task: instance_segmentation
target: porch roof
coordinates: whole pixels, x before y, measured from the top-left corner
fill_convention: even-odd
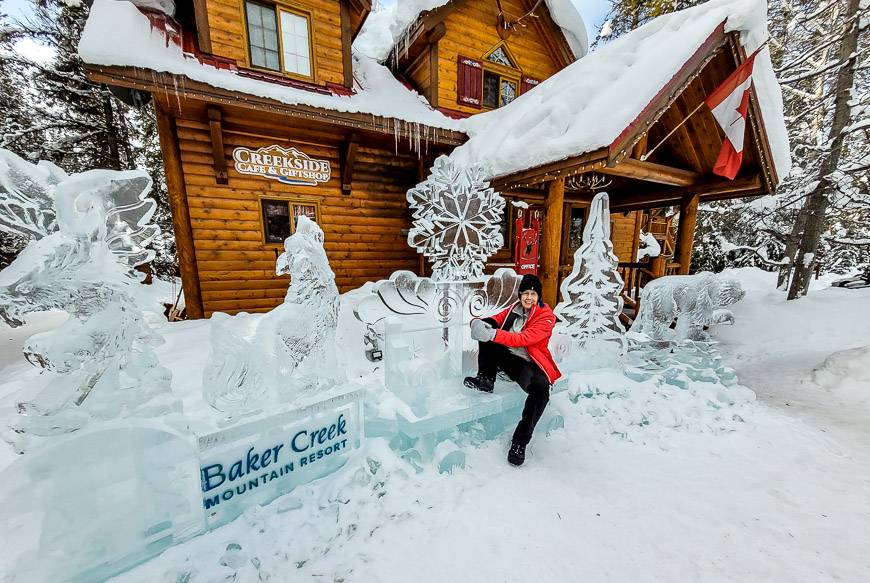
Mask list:
[[[675,100],[681,89],[705,63],[705,59],[726,42],[726,32],[738,33],[742,48],[750,53],[768,38],[766,3],[755,0],[712,0],[704,4],[660,17],[610,42],[541,83],[535,90],[522,95],[507,106],[467,119],[465,128],[471,139],[453,152],[452,157],[458,162],[483,164],[491,178],[508,178],[519,173],[533,174],[535,169],[569,158],[584,158],[590,167],[611,166],[626,155],[634,144],[629,138],[639,138],[647,126]],[[754,77],[756,97],[777,176],[785,176],[791,167],[788,138],[784,122],[781,95],[767,49],[763,49],[755,60]]]

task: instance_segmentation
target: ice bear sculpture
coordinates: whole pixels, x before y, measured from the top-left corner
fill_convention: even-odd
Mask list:
[[[692,275],[665,276],[649,282],[641,292],[640,311],[631,328],[630,332],[643,334],[655,341],[675,341],[692,340],[703,341],[710,338],[704,329],[715,324],[733,323],[734,317],[731,311],[722,308],[735,303],[744,297],[745,293],[738,280],[717,276],[707,271]],[[675,319],[677,325],[672,328]]]

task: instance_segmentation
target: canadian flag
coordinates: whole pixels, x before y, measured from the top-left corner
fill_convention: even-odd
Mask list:
[[[727,135],[713,169],[713,173],[733,180],[740,168],[744,146],[746,121],[749,102],[754,60],[758,52],[757,50],[731,74],[726,80],[709,95],[705,101],[716,120]]]

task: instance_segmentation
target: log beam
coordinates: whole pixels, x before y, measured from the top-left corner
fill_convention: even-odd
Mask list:
[[[194,245],[180,150],[176,129],[175,120],[164,112],[155,103],[155,111],[159,138],[165,166],[165,174],[181,275],[188,319],[198,319],[204,316],[201,294],[198,268],[194,250]]]
[[[216,107],[210,106],[207,111],[208,115],[212,150],[213,162],[216,183],[223,185],[228,184],[228,175],[222,133],[222,114],[220,109]]]
[[[339,2],[342,51],[342,61],[343,85],[349,89],[353,89],[353,73],[352,52],[351,48],[353,35],[352,30],[350,7],[348,1],[344,0]]]
[[[685,275],[689,273],[691,262],[691,257],[700,195],[696,194],[685,195],[681,200],[678,232],[674,259],[679,265],[678,274]]]
[[[684,195],[696,192],[705,201],[751,196],[763,194],[761,178],[758,174],[746,177],[739,177],[732,181],[724,180],[701,182],[689,188],[664,188],[653,191],[629,194],[611,193],[611,211],[618,211],[634,210],[663,207],[679,204]]]
[[[353,133],[342,145],[340,154],[341,158],[340,162],[341,170],[341,189],[343,195],[350,195],[352,190],[353,168],[359,144],[359,134]]]
[[[650,162],[644,162],[631,158],[627,158],[611,167],[600,168],[601,173],[673,186],[690,186],[697,183],[700,178],[700,173]]]
[[[543,293],[543,300],[552,307],[556,305],[559,273],[559,266],[562,219],[564,204],[565,178],[559,178],[549,182],[542,230],[541,253],[541,263],[540,268]]]

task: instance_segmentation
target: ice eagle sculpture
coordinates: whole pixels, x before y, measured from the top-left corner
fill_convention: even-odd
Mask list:
[[[11,327],[22,326],[27,313],[59,308],[70,316],[66,322],[54,330],[30,337],[23,348],[25,358],[51,375],[45,387],[19,403],[13,430],[21,437],[17,445],[22,450],[30,437],[65,433],[81,428],[91,419],[160,415],[178,408],[177,402],[171,397],[169,371],[159,365],[152,347],[162,341],[149,327],[133,297],[133,286],[139,285],[141,276],[132,269],[152,259],[154,253],[145,247],[159,234],[159,227],[150,223],[157,203],[148,196],[153,182],[145,172],[98,170],[69,175],[51,163],[32,164],[9,151],[0,149],[0,226],[30,241],[13,262],[0,273],[0,317]]]
[[[203,375],[203,395],[212,407],[233,416],[251,412],[269,402],[292,401],[298,391],[330,384],[336,377],[334,336],[339,314],[339,293],[324,248],[324,235],[320,227],[306,216],[298,216],[294,233],[284,243],[285,251],[276,260],[276,274],[290,275],[291,281],[283,303],[262,317],[251,334],[246,337],[238,335],[226,315],[216,314],[212,319],[212,353]]]

